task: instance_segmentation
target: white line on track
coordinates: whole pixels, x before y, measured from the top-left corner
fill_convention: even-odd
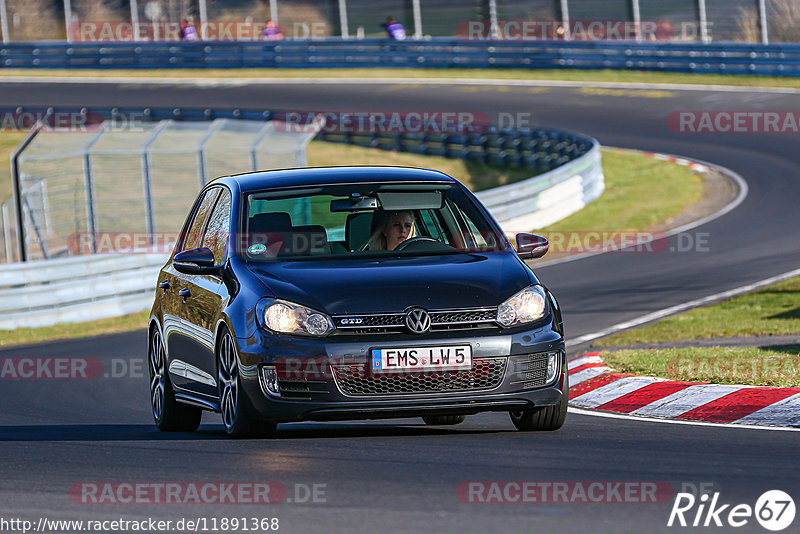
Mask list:
[[[691,222],[658,235],[655,239],[661,239],[687,231],[708,223],[728,213],[740,205],[745,199],[749,192],[749,186],[741,175],[727,168],[700,160],[690,159],[689,161],[710,167],[727,176],[737,184],[738,194],[732,201],[718,211],[700,219]],[[612,253],[620,249],[619,245],[596,252],[587,252],[551,261],[547,261],[534,265],[535,269],[539,269],[590,257],[602,254]],[[654,238],[638,242],[637,246],[654,241]],[[668,154],[659,153],[658,155],[675,158],[681,157]]]
[[[620,323],[599,331],[567,340],[568,347],[577,345],[637,326],[650,322],[693,308],[730,298],[741,294],[750,292],[765,286],[777,283],[796,276],[800,276],[800,268],[749,284],[666,308]]]
[[[468,78],[356,78],[314,77],[302,78],[209,78],[205,79],[149,77],[110,76],[106,77],[54,76],[12,76],[2,76],[2,83],[60,83],[180,85],[205,87],[222,86],[315,84],[342,85],[430,85],[503,86],[526,87],[578,88],[586,87],[630,89],[746,93],[800,94],[800,89],[791,88],[747,86],[624,82],[545,80],[496,79]]]
[[[670,419],[663,419],[640,416],[635,416],[590,410],[587,410],[570,406],[568,411],[577,415],[581,415],[617,419],[621,419],[639,422],[647,422],[684,425],[693,426],[722,427],[753,430],[780,431],[799,432],[800,428],[786,427],[776,427],[747,424],[719,423]]]

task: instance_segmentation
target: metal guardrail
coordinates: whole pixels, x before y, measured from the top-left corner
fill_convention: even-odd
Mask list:
[[[477,194],[507,233],[514,233],[554,222],[578,210],[602,193],[604,186],[599,143],[590,137],[554,130],[499,130],[490,128],[485,132],[465,134],[320,134],[324,140],[379,148],[475,160],[502,166],[530,168],[540,173],[526,180],[484,191]],[[0,266],[0,329],[43,326],[63,322],[80,322],[141,311],[152,304],[155,292],[153,283],[166,258],[163,254],[121,254],[117,255],[91,255]],[[154,109],[141,113],[155,120],[168,116],[190,120],[206,120],[210,117],[227,116],[238,118],[274,117],[280,114],[261,111],[230,111]],[[116,109],[90,111],[105,116],[122,113]]]
[[[478,198],[492,214],[506,233],[513,234],[528,231],[532,228],[539,228],[560,220],[576,212],[601,195],[605,188],[600,146],[596,141],[592,139],[593,145],[589,151],[576,159],[539,176],[532,177],[526,180],[476,193]]]
[[[151,305],[154,297],[154,281],[160,268],[167,261],[164,254],[139,254],[135,255],[97,255],[12,264],[0,267],[0,329],[46,326],[64,322],[80,322],[128,314],[144,310]]]
[[[98,69],[121,68],[146,69],[189,68],[347,68],[352,67],[582,69],[614,69],[729,74],[800,76],[800,44],[712,43],[680,43],[613,41],[552,41],[464,40],[449,38],[398,41],[376,38],[357,40],[329,38],[318,40],[288,40],[275,43],[242,41],[236,42],[213,41],[188,43],[131,42],[83,43],[49,42],[18,42],[0,45],[0,68],[51,68]]]

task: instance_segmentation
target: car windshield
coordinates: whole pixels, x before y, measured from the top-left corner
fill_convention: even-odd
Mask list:
[[[245,204],[244,238],[241,242],[243,255],[247,260],[264,261],[291,259],[352,258],[370,256],[400,256],[495,251],[507,247],[506,240],[498,235],[473,201],[455,184],[405,184],[391,183],[324,186],[289,190],[255,192],[248,194]]]

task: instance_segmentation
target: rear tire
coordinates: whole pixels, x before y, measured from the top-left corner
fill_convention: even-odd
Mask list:
[[[563,394],[561,399],[555,406],[549,406],[527,410],[513,411],[509,412],[512,422],[518,431],[552,431],[560,429],[563,425],[566,417],[568,404],[569,386],[568,376],[565,376]]]
[[[156,426],[162,431],[177,431],[192,432],[198,428],[202,417],[202,410],[176,401],[172,387],[166,367],[166,353],[162,337],[158,329],[154,329],[151,334],[148,349],[148,354],[150,382],[151,406]]]
[[[246,396],[241,387],[236,346],[232,336],[229,331],[225,328],[217,348],[218,378],[219,400],[223,423],[227,434],[234,438],[270,437],[276,432],[277,423],[257,420],[249,414]]]
[[[443,426],[456,425],[461,423],[465,421],[466,417],[465,415],[434,415],[432,416],[423,416],[422,418],[426,425],[435,426]]]

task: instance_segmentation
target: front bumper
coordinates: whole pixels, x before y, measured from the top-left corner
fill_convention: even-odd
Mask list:
[[[241,383],[254,416],[278,422],[374,419],[428,415],[472,414],[487,411],[508,411],[559,404],[566,392],[566,362],[563,337],[550,322],[533,328],[505,332],[496,330],[444,332],[423,336],[404,334],[386,335],[336,336],[320,339],[279,336],[260,331],[252,338],[239,339]],[[370,349],[375,347],[427,345],[426,344],[471,345],[473,360],[506,360],[498,384],[478,390],[440,391],[347,395],[330,367],[344,361],[368,367]],[[521,356],[559,351],[558,373],[552,384],[523,389],[515,364]],[[287,370],[287,361],[293,372],[283,375],[288,389],[277,396],[268,392],[262,379],[262,366],[277,366]]]

